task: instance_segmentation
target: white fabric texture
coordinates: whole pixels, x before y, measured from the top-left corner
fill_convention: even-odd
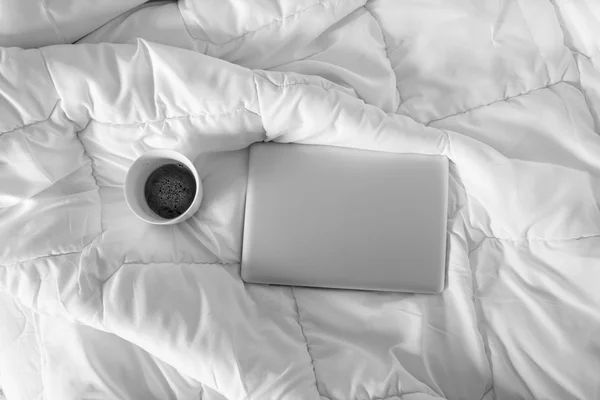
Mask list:
[[[0,4],[0,46],[14,46],[30,48],[50,45],[71,43],[135,6],[144,3],[144,0],[104,0],[100,2],[71,0],[3,0]]]
[[[81,39],[76,43],[38,49],[0,48],[0,322],[0,384],[8,399],[344,399],[377,400],[482,399],[599,399],[598,372],[600,368],[600,268],[600,176],[598,28],[600,12],[594,1],[499,0],[381,0],[340,2],[332,0],[207,0],[153,3],[134,8],[141,2],[112,2],[68,9],[55,25],[72,35],[52,39],[35,27],[11,25],[9,32],[27,31],[27,40],[6,38],[1,45],[32,47]],[[263,140],[340,146],[401,153],[443,154],[451,159],[448,222],[448,265],[446,289],[440,296],[263,286],[242,283],[239,272],[249,144]],[[127,209],[122,190],[123,179],[139,148],[195,149],[205,194],[201,208],[193,218],[176,226],[154,227],[141,222]],[[67,1],[56,1],[34,10],[56,14]],[[86,32],[69,27],[79,19],[95,21]],[[108,22],[106,17],[129,10]]]

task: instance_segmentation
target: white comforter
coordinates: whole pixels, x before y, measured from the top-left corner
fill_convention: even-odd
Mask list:
[[[592,0],[480,0],[372,0],[253,0],[157,2],[121,13],[141,2],[9,1],[0,18],[1,45],[33,47],[82,39],[77,44],[31,49],[0,47],[0,385],[8,399],[372,399],[600,399],[600,208],[600,6]],[[437,296],[248,285],[240,280],[239,267],[248,145],[264,140],[446,155],[451,161],[447,289]],[[204,203],[193,219],[176,226],[159,227],[143,224],[128,210],[122,192],[123,179],[139,148],[195,148],[205,191]]]

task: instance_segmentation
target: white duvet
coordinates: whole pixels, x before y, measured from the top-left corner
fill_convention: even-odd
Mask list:
[[[338,400],[523,399],[600,399],[600,392],[600,40],[600,6],[593,0],[425,0],[254,0],[155,2],[135,8],[141,1],[7,1],[0,18],[0,98],[0,385],[7,399],[333,399]],[[239,272],[248,146],[257,140],[331,145],[403,153],[445,154],[451,161],[448,224],[449,249],[446,290],[439,296],[262,286],[242,283]],[[140,151],[153,148],[196,149],[205,198],[197,215],[177,226],[150,226],[138,220],[128,209],[121,190],[126,171]],[[26,50],[10,46],[33,47],[76,41],[80,43]]]

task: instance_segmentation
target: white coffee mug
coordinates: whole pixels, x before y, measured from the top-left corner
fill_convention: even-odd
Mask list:
[[[134,214],[145,222],[158,225],[169,225],[181,222],[189,218],[197,211],[201,204],[203,196],[203,187],[196,168],[191,160],[184,155],[176,151],[170,150],[150,150],[138,157],[131,166],[126,176],[124,186],[124,193],[126,201],[129,207]],[[185,212],[176,218],[168,219],[160,216],[150,209],[146,200],[144,191],[146,182],[152,172],[164,165],[181,163],[190,170],[194,177],[196,185],[196,192],[193,200],[191,204]]]

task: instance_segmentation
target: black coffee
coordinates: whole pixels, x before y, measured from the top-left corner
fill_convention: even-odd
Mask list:
[[[178,163],[176,164],[167,164],[160,167],[151,173],[146,182],[144,191],[145,199],[150,209],[160,216],[167,219],[172,219],[178,217],[186,211],[192,203],[196,193],[196,184],[194,176],[190,170],[182,164]]]

